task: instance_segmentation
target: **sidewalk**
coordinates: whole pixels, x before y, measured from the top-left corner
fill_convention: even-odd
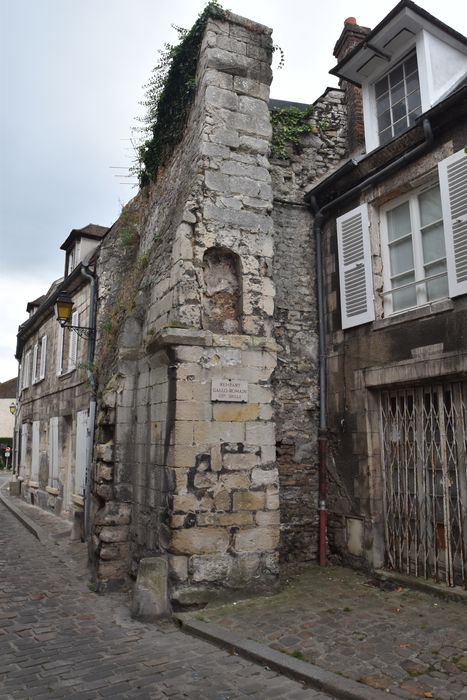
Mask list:
[[[408,699],[431,698],[438,700],[467,700],[467,593],[457,591],[458,601],[412,589],[389,580],[385,582],[347,568],[334,566],[322,568],[314,564],[289,564],[282,567],[280,589],[278,593],[176,615],[185,631],[205,638],[232,651],[329,693],[334,697],[373,700],[386,697],[396,697]],[[69,540],[72,524],[10,495],[5,483],[0,490],[0,499],[60,562],[73,570],[73,574],[87,587],[89,583],[86,544]]]
[[[456,602],[404,587],[390,581],[384,582],[347,568],[333,566],[322,568],[314,564],[284,565],[281,576],[281,591],[269,597],[256,598],[182,615],[183,623],[202,629],[202,623],[208,630],[211,624],[258,642],[363,685],[362,690],[373,689],[374,698],[384,693],[406,699],[425,698],[467,700],[467,606],[462,602]]]

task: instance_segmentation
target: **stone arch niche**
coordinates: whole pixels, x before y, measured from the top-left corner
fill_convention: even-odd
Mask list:
[[[206,250],[203,259],[203,267],[204,283],[202,307],[202,321],[204,329],[225,333],[241,333],[241,264],[239,256],[231,250],[221,247],[213,247]]]

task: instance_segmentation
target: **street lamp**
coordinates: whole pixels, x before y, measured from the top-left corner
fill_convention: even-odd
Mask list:
[[[15,401],[14,401],[9,405],[9,409],[10,413],[14,416],[16,414],[17,410],[17,406]]]
[[[70,323],[73,311],[73,302],[70,294],[66,291],[60,291],[56,297],[55,308],[55,314],[56,318],[62,327],[74,332],[81,337],[94,338],[94,328],[81,326],[75,326]]]

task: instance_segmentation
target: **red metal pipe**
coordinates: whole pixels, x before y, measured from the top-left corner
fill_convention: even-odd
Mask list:
[[[321,429],[318,436],[319,458],[319,564],[324,567],[327,563],[326,550],[327,520],[326,500],[327,490],[327,468],[328,444],[327,431]]]

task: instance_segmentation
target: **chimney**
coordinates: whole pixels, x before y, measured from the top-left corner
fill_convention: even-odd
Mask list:
[[[365,151],[363,112],[361,88],[344,80],[340,80],[339,85],[345,92],[345,103],[347,107],[348,129],[347,136],[349,155]],[[344,28],[334,48],[333,54],[339,62],[344,59],[353,48],[363,42],[370,31],[368,27],[363,27],[358,25],[355,17],[348,17],[344,22]]]

